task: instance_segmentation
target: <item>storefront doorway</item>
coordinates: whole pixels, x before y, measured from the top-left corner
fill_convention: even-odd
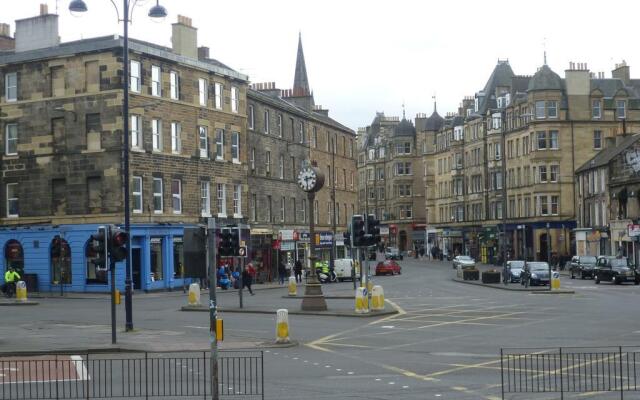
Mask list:
[[[132,273],[132,277],[134,288],[134,290],[141,290],[141,248],[132,248],[131,253],[132,258],[131,261]]]

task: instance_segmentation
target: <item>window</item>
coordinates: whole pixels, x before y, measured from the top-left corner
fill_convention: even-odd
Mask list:
[[[593,148],[597,150],[602,149],[602,131],[598,130],[594,130],[593,137]]]
[[[17,155],[18,135],[18,129],[17,124],[13,123],[5,125],[5,155]]]
[[[254,193],[251,198],[251,218],[253,221],[257,221],[257,195]]]
[[[231,136],[232,136],[231,150],[232,162],[237,164],[240,163],[240,157],[239,159],[240,149],[240,141],[239,132],[232,132]]]
[[[173,247],[173,278],[184,279],[184,248],[183,237],[172,237]]]
[[[248,129],[254,130],[254,126],[255,118],[254,109],[253,105],[249,105],[248,108]]]
[[[286,201],[284,196],[281,197],[280,208],[280,221],[283,222],[285,221],[285,215]]]
[[[153,178],[153,193],[154,213],[158,214],[163,212],[163,183],[162,178]]]
[[[206,217],[211,217],[210,210],[210,182],[206,181],[202,181],[200,186],[201,194],[200,192],[201,204],[201,216]]]
[[[56,284],[72,284],[71,251],[68,242],[60,237],[56,237],[52,240],[50,253],[51,267],[51,283]]]
[[[19,208],[18,187],[18,183],[10,183],[6,185],[6,203],[7,217],[11,218],[19,216]]]
[[[141,117],[137,115],[131,115],[130,130],[131,128],[131,146],[134,148],[141,149],[143,144],[142,140]]]
[[[224,130],[220,129],[216,129],[216,160],[224,160]]]
[[[538,131],[537,133],[536,131],[537,139],[537,149],[539,150],[543,150],[547,148],[546,137],[546,132],[542,131]]]
[[[253,148],[251,149],[250,158],[250,168],[252,172],[255,171],[255,158],[256,154],[255,152],[255,148]]]
[[[130,90],[139,94],[141,90],[140,67],[140,62],[131,60],[130,63]]]
[[[151,258],[150,263],[150,277],[152,282],[157,281],[161,281],[164,279],[163,256],[163,239],[156,237],[152,237],[150,241],[150,254]]]
[[[558,182],[559,176],[559,165],[551,165],[550,168],[550,182]]]
[[[157,119],[153,119],[152,122],[152,142],[153,150],[156,151],[161,151],[162,149],[162,130],[161,121]]]
[[[536,101],[535,104],[535,115],[536,119],[544,119],[545,117],[545,101]]]
[[[331,202],[327,202],[327,224],[331,224],[332,220],[332,208],[331,210],[332,205]]]
[[[317,138],[318,140],[317,133],[317,127],[315,126],[313,126],[312,130],[311,147],[313,148],[317,148]]]
[[[175,154],[179,154],[181,151],[181,124],[178,122],[172,122],[171,125],[171,142],[172,152]]]
[[[305,143],[305,138],[304,125],[302,121],[299,121],[298,126],[299,138],[299,142],[303,144]]]
[[[235,186],[234,184],[233,201],[233,208],[234,218],[241,218],[242,216],[242,185],[240,184],[236,184]]]
[[[9,102],[13,101],[17,101],[17,72],[7,73],[5,76],[5,101]]]
[[[269,134],[269,117],[270,115],[269,110],[264,110],[264,125],[263,130],[265,134]]]
[[[178,72],[174,71],[170,71],[170,98],[174,100],[179,100],[180,98],[180,85],[179,76]]]
[[[495,148],[495,160],[500,160],[501,158],[501,143],[495,143],[494,150]]]
[[[152,97],[153,96],[161,96],[161,70],[159,66],[152,65],[151,90]]]
[[[541,183],[543,183],[547,182],[547,167],[546,165],[542,165],[538,167],[539,175],[539,180],[537,180]]]
[[[271,195],[267,195],[267,222],[272,222],[273,218],[272,220],[272,197]]]
[[[600,99],[593,99],[592,102],[592,118],[595,119],[600,119],[601,117],[601,103]]]
[[[335,208],[336,219],[336,223],[339,224],[341,223],[341,220],[340,207],[339,203],[335,203],[334,210]]]
[[[266,176],[270,176],[271,170],[271,152],[269,151],[267,151],[265,155],[265,170]]]
[[[280,155],[279,158],[278,172],[279,176],[280,179],[284,179],[284,155]]]
[[[218,109],[222,109],[223,105],[223,86],[221,83],[215,82],[214,87],[214,92],[215,108]]]
[[[549,148],[552,149],[557,149],[559,148],[558,137],[558,131],[554,130],[550,131],[549,132]]]
[[[138,176],[134,176],[133,179],[132,191],[133,203],[133,213],[143,213],[143,199],[142,186],[143,188],[142,181],[142,177]]]
[[[411,175],[411,162],[400,162],[396,164],[396,175]]]
[[[208,128],[204,126],[200,126],[198,127],[199,137],[199,146],[200,158],[208,158],[208,152],[209,148],[208,143]]]
[[[218,183],[217,186],[217,207],[218,217],[225,217],[227,216],[226,211],[226,185],[224,184]]]
[[[410,184],[399,184],[398,187],[398,196],[401,197],[411,197],[412,187]]]
[[[616,116],[619,120],[620,119],[626,118],[626,101],[624,100],[616,100]]]
[[[557,102],[558,101],[547,101],[547,114],[548,118],[558,118]]]
[[[283,136],[283,123],[282,116],[283,115],[279,114],[277,116],[277,129],[278,135],[281,139]]]
[[[172,180],[172,188],[171,186],[172,194],[172,206],[174,214],[181,214],[182,210],[181,181],[179,180]]]
[[[302,223],[306,223],[307,221],[306,215],[307,207],[306,199],[302,199],[301,211],[302,213]]]
[[[291,222],[292,222],[296,223],[298,218],[297,215],[297,204],[296,199],[295,197],[291,197],[290,201],[291,203],[292,213],[292,217]]]
[[[551,214],[554,215],[558,215],[559,211],[558,207],[559,197],[560,196],[555,195],[554,196],[550,196],[551,198]]]
[[[292,180],[294,180],[295,182],[296,176],[296,170],[297,166],[296,163],[296,159],[294,156],[290,156],[291,168],[291,174]]]
[[[239,108],[239,103],[238,105],[239,99],[238,92],[238,88],[232,85],[231,90],[231,111],[235,113],[237,113]]]
[[[201,78],[198,80],[199,96],[199,104],[206,107],[207,105],[208,96],[207,95],[208,83],[206,79]]]

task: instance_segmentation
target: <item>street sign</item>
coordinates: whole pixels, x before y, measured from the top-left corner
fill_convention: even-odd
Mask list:
[[[380,235],[384,236],[388,236],[389,234],[389,228],[388,226],[380,225]]]
[[[636,224],[629,224],[628,227],[628,236],[631,237],[635,237],[640,236],[640,225]]]
[[[241,257],[246,257],[247,253],[247,248],[245,247],[239,247],[238,250],[238,256]]]

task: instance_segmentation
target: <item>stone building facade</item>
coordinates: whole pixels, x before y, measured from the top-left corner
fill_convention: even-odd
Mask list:
[[[36,42],[21,36],[21,24],[30,24],[32,29],[57,29],[57,16],[44,11],[42,15],[16,22],[15,49],[0,52],[0,123],[4,139],[2,143],[2,186],[0,249],[4,249],[0,271],[8,264],[23,264],[27,272],[37,274],[41,290],[51,290],[63,284],[66,291],[108,291],[109,277],[90,262],[95,258],[86,244],[90,236],[101,224],[121,224],[123,220],[122,144],[123,130],[121,85],[123,38],[110,36],[65,43]],[[133,281],[135,288],[146,290],[173,288],[185,284],[181,277],[183,228],[203,221],[211,215],[228,222],[246,222],[248,207],[246,117],[247,77],[208,57],[206,48],[196,48],[196,30],[187,17],[181,17],[172,27],[173,49],[130,39],[130,192]],[[62,241],[63,254],[51,254],[53,240]],[[124,268],[118,268],[118,286],[123,283]]]
[[[632,131],[640,119],[637,84],[629,75],[629,67],[624,63],[616,66],[611,78],[591,73],[584,64],[571,63],[563,79],[545,64],[532,76],[515,75],[507,61],[500,61],[482,90],[463,100],[458,111],[446,117],[442,128],[434,136],[434,153],[430,155],[433,179],[433,190],[428,189],[427,204],[433,204],[434,219],[428,223],[433,230],[433,241],[446,253],[470,254],[484,262],[498,262],[501,257],[500,244],[501,230],[506,229],[506,245],[510,257],[547,260],[549,252],[555,260],[575,253],[576,201],[574,174],[576,169],[592,157],[604,146],[605,140]],[[506,185],[506,209],[503,205],[503,185]],[[503,160],[507,166],[503,175]]]

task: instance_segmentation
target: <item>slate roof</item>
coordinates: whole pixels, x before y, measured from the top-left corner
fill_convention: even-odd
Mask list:
[[[613,159],[640,139],[640,134],[635,134],[623,138],[618,145],[609,147],[602,150],[591,159],[576,170],[576,174],[607,165]]]
[[[416,130],[412,122],[408,120],[404,117],[400,122],[399,124],[394,127],[394,136],[415,136],[416,132]]]
[[[547,90],[562,90],[564,87],[564,81],[558,74],[553,71],[545,64],[535,73],[529,82],[528,87],[528,91]]]
[[[441,129],[443,125],[444,121],[444,118],[439,115],[435,109],[431,116],[427,118],[425,126],[425,130],[430,131],[437,131]]]
[[[486,113],[488,109],[496,108],[495,91],[497,87],[502,86],[510,87],[511,85],[512,79],[515,74],[507,61],[499,61],[488,80],[483,90],[484,96],[479,99],[478,112],[482,114]]]

